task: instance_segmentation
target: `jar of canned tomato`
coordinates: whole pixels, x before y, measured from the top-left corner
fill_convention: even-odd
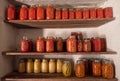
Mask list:
[[[23,39],[21,41],[21,52],[29,52],[29,47],[30,49],[29,45],[29,41],[27,37],[25,36],[23,36]]]
[[[68,14],[68,9],[67,8],[63,8],[62,11],[62,19],[68,19],[69,13]]]
[[[90,11],[90,17],[91,19],[95,19],[96,17],[96,9],[95,8],[91,8]]]
[[[102,64],[102,77],[105,78],[110,79],[114,78],[114,67],[112,62],[108,60],[105,60]]]
[[[36,9],[34,5],[31,5],[28,11],[28,19],[31,20],[35,20],[36,18]]]
[[[39,52],[45,52],[45,41],[43,37],[39,37],[36,42],[36,51]]]
[[[77,8],[75,12],[75,18],[78,19],[82,19],[82,13],[81,9]]]
[[[27,20],[28,18],[28,10],[26,5],[22,5],[20,9],[20,15],[19,13],[20,17],[19,15],[20,19],[21,20]]]
[[[85,65],[83,61],[81,60],[77,60],[77,62],[75,66],[75,73],[76,77],[80,78],[85,77]]]
[[[82,40],[78,40],[77,46],[77,50],[78,52],[82,52],[83,50],[83,41]]]
[[[52,36],[48,36],[46,40],[46,52],[54,52],[54,38]]]
[[[89,9],[87,8],[83,8],[82,12],[83,18],[84,19],[89,19],[90,14],[89,13]]]
[[[16,11],[14,6],[10,4],[7,9],[7,19],[10,20],[15,20],[16,18]]]
[[[113,16],[113,8],[111,7],[106,7],[108,8],[104,8],[104,14],[105,18],[112,18]]]
[[[40,4],[37,8],[37,20],[44,20],[45,18],[45,10],[43,6],[41,5]]]
[[[59,52],[63,52],[63,41],[61,37],[58,37],[56,43],[56,51]]]
[[[71,36],[67,39],[66,43],[68,44],[66,44],[67,50],[67,52],[77,52],[77,41],[75,37],[76,36]]]
[[[106,38],[101,38],[101,49],[102,51],[106,51],[107,49],[107,47]]]
[[[93,61],[92,64],[92,70],[93,76],[98,76],[96,77],[101,76],[102,72],[101,71],[102,68],[101,61],[97,59]]]
[[[56,8],[55,13],[55,19],[61,19],[62,15],[61,10],[60,8]]]
[[[103,9],[104,8],[99,8],[96,10],[97,14],[97,18],[104,18]]]
[[[48,19],[49,20],[54,19],[54,9],[52,5],[48,5],[46,9],[46,19]]]
[[[84,39],[83,44],[83,51],[86,52],[91,52],[91,40],[89,39]]]
[[[69,9],[69,19],[74,19],[75,18],[75,14],[74,9]]]

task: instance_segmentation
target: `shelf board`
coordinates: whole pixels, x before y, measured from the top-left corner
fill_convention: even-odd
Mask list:
[[[13,55],[18,56],[23,55],[21,56],[28,55],[33,55],[31,56],[42,55],[40,56],[45,55],[94,55],[105,54],[106,55],[110,54],[114,54],[118,53],[113,51],[101,52],[78,52],[74,53],[64,52],[59,52],[47,53],[33,52],[16,52],[12,51],[14,52],[3,52],[3,55],[10,56],[15,56]]]
[[[7,81],[54,81],[52,80],[57,81],[118,81],[118,79],[117,78],[109,79],[105,79],[101,77],[91,77],[77,78],[74,76],[72,76],[68,78],[63,77],[63,75],[61,74],[54,73],[56,74],[43,73],[33,74],[35,73],[29,74],[27,74],[23,73],[25,74],[15,73],[11,73],[7,75],[2,78],[2,80]]]
[[[11,24],[17,25],[21,25],[22,26],[17,26],[17,28],[25,28],[25,27],[29,28],[33,27],[31,28],[87,28],[85,27],[90,28],[97,27],[109,22],[115,19],[116,18],[104,18],[100,19],[73,19],[59,20],[8,20],[4,21],[7,22]]]

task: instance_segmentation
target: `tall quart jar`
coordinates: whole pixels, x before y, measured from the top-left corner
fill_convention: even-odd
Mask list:
[[[61,73],[62,71],[62,67],[63,63],[62,60],[58,59],[56,64],[57,68],[56,66],[57,70],[56,68],[57,73]]]
[[[34,63],[32,59],[28,59],[26,68],[26,72],[29,73],[33,73],[34,71]]]
[[[54,52],[54,48],[55,50],[54,45],[54,38],[52,36],[48,36],[50,37],[47,37],[46,42],[46,52]]]
[[[77,60],[77,62],[75,66],[75,73],[76,77],[80,78],[85,77],[85,66],[84,61],[80,60]]]
[[[34,62],[34,73],[40,73],[41,69],[41,64],[39,59],[35,59]]]
[[[28,10],[26,5],[22,5],[20,9],[20,15],[19,13],[20,17],[19,15],[20,20],[27,20],[28,18]]]
[[[114,67],[112,62],[108,60],[104,60],[106,61],[103,61],[102,66],[102,77],[105,78],[109,79],[114,78]]]
[[[26,64],[24,60],[22,58],[19,62],[18,71],[20,73],[24,73],[26,70]]]
[[[41,5],[40,4],[37,8],[37,20],[44,20],[45,18],[45,10],[43,6]]]
[[[63,52],[63,41],[61,37],[58,37],[56,41],[56,51],[59,52]]]
[[[50,59],[49,64],[49,73],[55,73],[56,71],[56,64],[54,59]]]
[[[85,39],[83,43],[83,51],[86,52],[91,52],[91,40],[89,39]]]
[[[34,5],[31,5],[29,9],[28,10],[28,19],[31,20],[35,20],[36,18],[36,9]]]
[[[46,9],[46,19],[49,20],[54,19],[54,9],[52,5],[48,5]]]
[[[49,69],[49,64],[47,60],[45,59],[43,59],[41,65],[41,72],[43,73],[47,73]]]

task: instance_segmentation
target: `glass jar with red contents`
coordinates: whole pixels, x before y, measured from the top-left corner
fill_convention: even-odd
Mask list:
[[[107,49],[107,47],[106,38],[101,38],[101,49],[104,53]]]
[[[99,8],[96,10],[97,14],[97,18],[104,18],[103,12],[103,8]]]
[[[75,36],[71,36],[67,39],[66,43],[68,44],[66,44],[67,50],[67,52],[77,52],[77,38],[76,40]]]
[[[78,40],[77,49],[78,52],[82,52],[83,50],[83,41],[82,40]]]
[[[46,52],[54,52],[54,38],[52,36],[48,36],[46,40]]]
[[[90,11],[90,17],[91,19],[95,19],[96,17],[96,9],[95,8],[91,8]]]
[[[36,42],[36,51],[39,52],[45,52],[45,41],[43,37],[39,36],[39,37]]]
[[[63,39],[60,37],[58,37],[56,41],[56,51],[59,52],[63,52]]]
[[[23,36],[23,39],[21,41],[21,52],[29,52],[29,41],[27,37],[25,36]]]
[[[61,10],[60,8],[56,8],[55,13],[55,19],[61,19],[62,15]]]
[[[84,39],[83,44],[83,51],[86,52],[91,52],[91,40],[89,39]]]
[[[19,15],[20,20],[27,20],[28,18],[28,10],[26,5],[22,5],[20,9],[20,15],[19,13],[20,17]]]
[[[108,8],[104,8],[104,14],[105,18],[113,18],[113,11],[112,7],[106,7]]]
[[[28,11],[28,19],[31,20],[35,20],[36,18],[36,9],[34,5],[31,5]]]
[[[41,20],[45,19],[45,10],[43,6],[41,5],[40,4],[37,8],[37,20]]]
[[[63,8],[62,11],[62,19],[68,19],[69,13],[68,14],[68,9],[67,8]]]
[[[89,19],[90,14],[89,13],[89,9],[87,8],[83,8],[82,12],[83,18],[84,19]]]
[[[81,9],[77,8],[75,12],[75,18],[78,19],[82,19],[82,13]]]
[[[74,9],[69,9],[69,19],[74,19],[75,18],[75,14]]]
[[[33,49],[33,42],[31,38],[29,41],[29,51],[31,51],[32,53]]]
[[[7,19],[10,20],[15,20],[16,18],[16,11],[14,6],[10,4],[7,9]]]
[[[54,9],[52,5],[48,5],[46,9],[46,19],[48,19],[49,20],[54,19]]]

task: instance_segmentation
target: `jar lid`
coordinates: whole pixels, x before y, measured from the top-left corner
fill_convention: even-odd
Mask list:
[[[35,61],[40,61],[40,59],[35,59]]]
[[[28,59],[29,62],[30,60],[30,62],[34,60],[30,59]]]
[[[50,59],[50,61],[56,61],[54,59]]]
[[[74,11],[74,9],[72,8],[70,8],[69,11]]]
[[[39,35],[38,39],[44,39],[44,37],[40,36]]]
[[[56,8],[56,10],[61,10],[61,8]]]
[[[54,37],[52,36],[47,36],[47,39],[54,39]]]
[[[43,59],[42,62],[47,62],[47,59]]]
[[[25,62],[25,60],[24,59],[20,59],[19,62]]]
[[[81,60],[77,60],[77,64],[83,63],[85,61]]]
[[[73,36],[68,37],[71,38],[75,38],[75,36],[71,35]]]
[[[58,39],[62,40],[62,37],[56,37],[56,39]]]
[[[100,63],[101,61],[102,60],[96,59],[92,62]]]
[[[27,6],[25,5],[23,5],[21,6],[27,8]]]
[[[66,8],[62,8],[62,10],[69,10]]]

